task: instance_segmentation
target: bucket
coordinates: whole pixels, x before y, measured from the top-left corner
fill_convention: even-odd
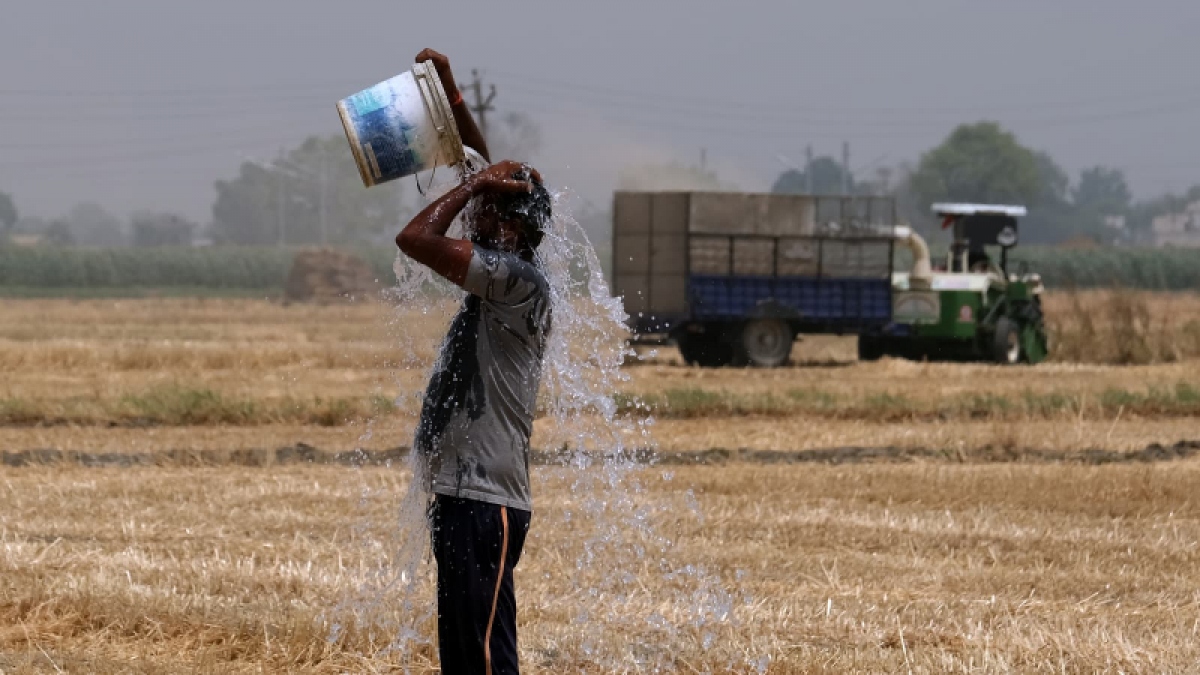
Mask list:
[[[364,185],[368,187],[437,167],[459,164],[465,159],[464,148],[446,95],[432,62],[415,64],[410,70],[339,101],[336,105]]]

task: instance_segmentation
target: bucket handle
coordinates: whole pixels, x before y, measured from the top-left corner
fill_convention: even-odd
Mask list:
[[[413,175],[419,194],[424,197],[433,184],[437,167],[445,151],[445,141],[448,135],[454,140],[458,140],[457,128],[451,129],[454,124],[453,112],[450,110],[432,61],[427,61],[413,66],[414,79],[420,90],[422,101],[439,137],[438,150],[438,161],[435,161],[427,186],[422,188],[418,175]],[[460,161],[466,161],[464,156]]]
[[[427,185],[423,190],[419,178],[419,174],[415,174],[413,175],[419,195],[425,198],[427,191],[432,187],[436,172],[437,167],[436,163],[431,172],[430,178]]]
[[[416,65],[412,69],[415,81],[421,93],[422,101],[438,135],[440,152],[446,152],[445,142],[449,141],[452,145],[461,148],[462,142],[451,109],[432,61],[427,61]],[[465,161],[465,153],[461,156],[449,158],[456,163]]]
[[[440,139],[443,135],[446,129],[445,124],[440,122],[444,119],[445,111],[439,110],[434,110],[431,101],[436,95],[435,91],[429,78],[427,69],[414,69],[414,76],[421,91],[422,98],[422,102],[431,119],[434,120],[434,126]]]

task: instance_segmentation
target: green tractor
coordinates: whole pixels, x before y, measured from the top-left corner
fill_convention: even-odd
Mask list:
[[[933,266],[927,248],[918,236],[911,247],[915,260],[911,271],[892,273],[893,307],[891,323],[879,330],[860,334],[858,350],[860,360],[874,360],[884,356],[934,360],[991,361],[1003,364],[1037,363],[1046,359],[1048,348],[1041,298],[1044,288],[1040,276],[1027,270],[1009,271],[1008,253],[1018,242],[1018,218],[1027,215],[1024,206],[956,204],[933,204],[933,211],[942,219],[943,227],[951,229],[953,240],[943,265]],[[998,261],[988,252],[999,248]]]

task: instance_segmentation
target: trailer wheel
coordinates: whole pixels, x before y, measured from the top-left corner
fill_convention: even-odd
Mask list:
[[[703,367],[720,367],[730,365],[734,357],[734,351],[732,345],[721,339],[720,335],[707,334],[685,333],[677,339],[679,350],[686,363]]]
[[[777,367],[783,365],[789,358],[795,338],[791,328],[786,322],[776,319],[759,319],[747,322],[744,326],[741,335],[741,348],[750,365],[761,367]]]
[[[1021,348],[1020,333],[1016,323],[1006,317],[1002,317],[997,321],[993,344],[993,357],[995,361],[1001,364],[1009,365],[1018,363],[1021,358]]]
[[[885,345],[883,338],[872,336],[860,335],[858,338],[857,352],[859,361],[876,361],[883,357],[886,353]]]

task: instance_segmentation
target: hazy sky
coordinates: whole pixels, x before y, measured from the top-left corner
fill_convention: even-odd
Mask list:
[[[1139,197],[1200,183],[1200,81],[1195,73],[1200,59],[1200,2],[1115,0],[751,2],[666,1],[342,2],[303,0],[209,0],[187,3],[156,0],[8,0],[0,30],[0,184],[26,213],[55,217],[83,199],[99,202],[121,216],[140,208],[175,210],[202,221],[209,220],[214,178],[233,176],[243,158],[268,158],[312,133],[341,133],[334,101],[406,69],[417,51],[428,45],[449,54],[462,82],[476,66],[498,87],[497,107],[530,113],[544,128],[544,147],[537,163],[550,180],[603,204],[622,166],[655,161],[697,162],[702,147],[723,177],[748,190],[765,190],[787,162],[800,162],[807,142],[819,153],[839,154],[843,138],[852,144],[851,167],[868,177],[877,166],[915,160],[959,122],[996,118],[1030,146],[1049,151],[1070,173],[1097,163],[1122,167]]]

